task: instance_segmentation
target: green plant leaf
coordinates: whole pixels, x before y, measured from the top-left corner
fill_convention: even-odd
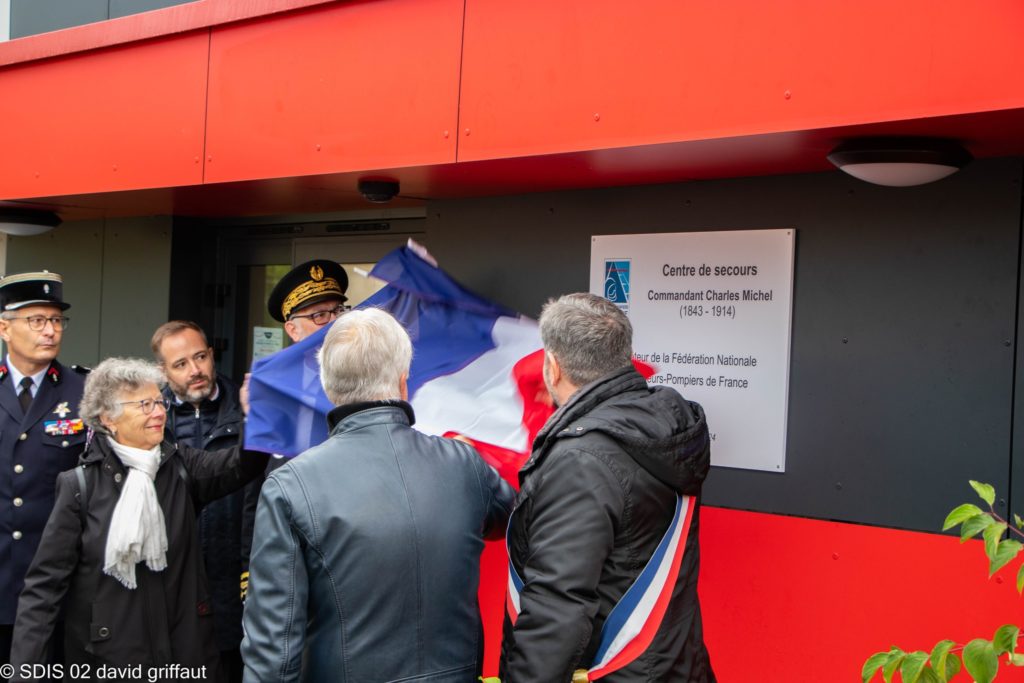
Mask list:
[[[963,666],[960,659],[955,653],[946,659],[946,675],[943,681],[948,681],[954,678],[961,670]]]
[[[947,679],[940,678],[931,668],[924,668],[921,672],[921,676],[917,679],[917,683],[946,683]]]
[[[990,563],[990,577],[1009,562],[1017,556],[1024,547],[1021,543],[1013,540],[1006,540],[999,543],[995,556]]]
[[[1017,529],[1024,529],[1024,518],[1021,518],[1018,514],[1014,513],[1014,518]]]
[[[883,680],[887,683],[891,683],[893,675],[902,663],[906,653],[894,646],[890,651],[886,662],[883,667]]]
[[[975,505],[971,504],[962,504],[950,512],[944,522],[942,530],[945,531],[971,518],[984,513],[981,509]]]
[[[868,683],[877,671],[883,666],[890,656],[890,652],[877,652],[866,660],[862,668],[862,683]]]
[[[1024,666],[1024,654],[1009,654],[1009,661],[1011,665],[1018,666]]]
[[[959,657],[954,653],[948,657],[946,664],[945,676],[940,678],[944,683],[954,679],[961,671],[963,667],[960,657]]]
[[[985,553],[990,560],[995,560],[1000,540],[1007,528],[1006,523],[995,523],[985,528],[983,535],[985,547]]]
[[[1024,565],[1023,563],[1019,569],[1016,582],[1018,593],[1024,593]]]
[[[938,675],[943,680],[948,680],[953,674],[947,674],[947,670],[954,660],[958,664],[960,664],[955,654],[951,659],[949,653],[951,649],[956,644],[951,640],[943,640],[935,645],[930,655],[930,661],[931,667]]]
[[[995,633],[992,642],[997,656],[1006,653],[1014,653],[1020,630],[1016,625],[1011,624],[1007,624],[1000,627]]]
[[[906,655],[900,669],[902,679],[903,683],[918,683],[921,673],[928,661],[928,653],[921,651],[916,651]]]
[[[992,642],[979,638],[971,641],[964,647],[963,654],[964,666],[977,683],[991,683],[998,671],[998,660]]]
[[[983,514],[973,517],[965,521],[961,528],[961,543],[973,537],[991,525],[996,523],[992,516],[988,512]]]
[[[991,485],[970,480],[969,483],[979,496],[983,500],[990,506],[994,505],[995,495],[994,489]]]

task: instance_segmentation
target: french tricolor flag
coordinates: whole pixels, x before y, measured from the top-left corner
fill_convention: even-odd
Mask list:
[[[532,440],[553,410],[543,383],[541,343],[537,323],[465,289],[446,274],[421,247],[410,241],[410,245],[394,250],[380,260],[370,274],[388,284],[357,308],[378,307],[394,315],[410,334],[414,348],[408,387],[416,418],[416,428],[429,434],[462,436],[472,441],[484,455],[514,485],[518,469],[527,456]],[[327,326],[310,337],[254,364],[250,384],[251,410],[246,423],[246,447],[292,457],[327,439],[326,415],[332,407],[320,385],[316,355],[327,331]]]

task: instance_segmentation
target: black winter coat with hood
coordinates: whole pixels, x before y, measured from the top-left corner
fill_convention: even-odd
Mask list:
[[[206,666],[206,677],[213,679],[218,661],[208,589],[197,533],[194,503],[202,504],[237,490],[260,475],[268,462],[266,454],[231,449],[209,452],[163,442],[161,463],[153,483],[165,520],[168,544],[166,569],[152,572],[143,562],[136,565],[137,589],[129,589],[102,571],[108,529],[127,471],[103,435],[97,433],[80,460],[86,482],[85,511],[75,469],[58,475],[56,502],[31,565],[18,604],[11,661],[15,666],[43,663],[62,604],[65,609],[65,662],[87,664],[94,675],[100,665],[120,667],[141,665],[144,678],[147,668],[176,663],[188,667]]]
[[[677,493],[698,497],[710,463],[709,436],[702,408],[667,387],[649,387],[641,375],[629,366],[582,388],[553,415],[533,443],[533,453],[520,472],[521,489],[509,531],[510,557],[524,584],[520,597],[520,612],[514,628],[506,617],[500,675],[504,683],[548,682],[569,683],[574,670],[589,668],[598,646],[601,629],[610,612],[647,563],[672,520]],[[661,681],[707,683],[715,680],[704,641],[697,591],[699,564],[699,505],[692,516],[680,572],[664,619],[650,646],[633,662],[601,679],[608,682]]]

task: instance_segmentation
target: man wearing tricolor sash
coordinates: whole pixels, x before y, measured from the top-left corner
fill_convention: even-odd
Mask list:
[[[545,382],[558,408],[534,441],[532,454],[520,472],[521,489],[507,534],[510,560],[508,608],[501,662],[502,683],[553,682],[603,679],[609,683],[640,681],[715,682],[704,640],[697,588],[699,561],[699,493],[710,464],[709,436],[702,408],[667,387],[650,387],[632,365],[632,326],[616,305],[591,294],[571,294],[546,304],[540,320]]]

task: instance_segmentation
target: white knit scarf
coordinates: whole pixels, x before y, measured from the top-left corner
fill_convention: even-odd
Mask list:
[[[128,589],[136,589],[136,564],[144,560],[151,571],[161,571],[167,567],[166,554],[168,545],[164,515],[157,499],[154,482],[160,464],[161,452],[159,444],[149,451],[123,445],[107,437],[116,455],[128,470],[120,496],[114,508],[106,544],[103,571],[118,580]]]

